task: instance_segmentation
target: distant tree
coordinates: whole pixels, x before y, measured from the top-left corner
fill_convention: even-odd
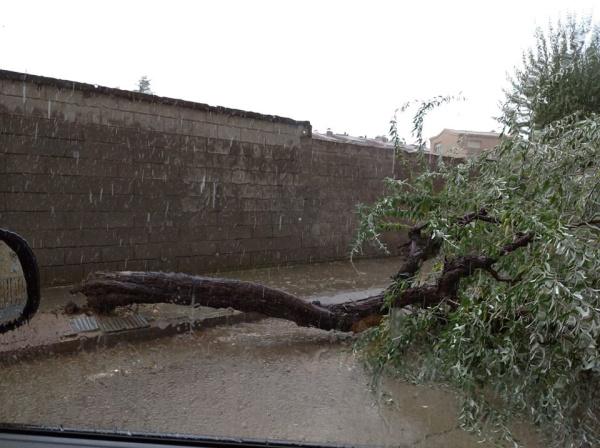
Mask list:
[[[138,89],[137,91],[141,93],[152,94],[151,88],[150,86],[151,80],[146,76],[142,76],[139,80],[137,85]]]
[[[517,125],[518,129],[511,129],[511,133],[527,130],[528,132],[540,130],[552,122],[577,112],[581,118],[593,113],[600,113],[600,26],[592,23],[590,18],[578,19],[574,16],[568,16],[565,22],[559,20],[556,26],[549,25],[547,33],[538,28],[536,32],[536,45],[523,53],[523,67],[515,69],[514,75],[509,78],[510,87],[505,90],[506,97],[503,120],[504,124]]]

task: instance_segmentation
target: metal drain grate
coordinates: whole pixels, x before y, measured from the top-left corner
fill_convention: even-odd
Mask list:
[[[100,328],[98,322],[95,317],[91,316],[81,316],[69,319],[69,324],[73,332],[79,333],[97,330]]]
[[[150,311],[141,311],[140,313],[139,311],[139,316],[147,320],[148,322],[156,320],[156,316]]]
[[[117,317],[99,317],[98,319],[99,325],[101,330],[107,332],[114,332],[126,330],[144,328],[149,326],[148,322],[143,316],[137,315],[131,315],[133,316]]]

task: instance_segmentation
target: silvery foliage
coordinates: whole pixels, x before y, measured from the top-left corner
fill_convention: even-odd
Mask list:
[[[358,344],[375,373],[394,373],[419,383],[434,381],[449,385],[461,392],[461,427],[484,434],[493,433],[496,443],[519,446],[508,427],[510,420],[526,417],[540,426],[554,446],[598,446],[600,442],[600,350],[600,106],[592,110],[590,98],[569,99],[574,108],[564,108],[565,95],[586,95],[576,82],[570,87],[573,72],[582,79],[600,75],[595,69],[599,57],[589,52],[599,37],[586,21],[583,26],[566,25],[550,31],[548,39],[538,33],[538,49],[530,53],[508,92],[500,120],[505,129],[498,147],[459,164],[425,153],[420,131],[427,111],[452,99],[444,96],[422,103],[413,122],[421,150],[416,158],[403,152],[394,117],[390,132],[396,144],[398,159],[411,172],[405,179],[386,179],[387,194],[372,205],[359,207],[360,224],[353,255],[369,242],[385,249],[380,237],[386,232],[400,232],[408,226],[421,226],[442,244],[438,256],[410,280],[393,283],[396,294],[409,287],[434,282],[442,273],[445,260],[466,255],[498,256],[500,246],[511,242],[517,233],[533,232],[536,238],[527,246],[500,258],[494,267],[513,282],[499,282],[483,271],[474,271],[470,277],[462,279],[456,301],[405,314],[393,310],[395,294],[389,294],[387,305],[392,309],[380,326],[364,335]],[[567,53],[551,71],[545,65],[556,62],[543,56],[547,45],[558,42]],[[475,220],[464,226],[458,218],[484,208],[498,223]],[[555,99],[562,104],[550,105]]]

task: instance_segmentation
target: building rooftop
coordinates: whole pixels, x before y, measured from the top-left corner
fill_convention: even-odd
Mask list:
[[[500,133],[492,131],[488,132],[477,131],[465,130],[459,130],[444,128],[441,132],[430,138],[434,139],[438,137],[443,133],[446,132],[459,135],[479,136],[482,137],[499,137]]]
[[[317,131],[313,130],[312,137],[316,139],[340,143],[348,143],[363,146],[389,148],[393,148],[394,146],[393,142],[389,141],[386,136],[378,136],[374,138],[369,138],[366,136],[352,136],[345,134],[337,134],[329,130],[325,133],[321,133]],[[407,152],[416,152],[418,148],[417,145],[406,145],[402,148]],[[426,147],[425,152],[429,151]]]

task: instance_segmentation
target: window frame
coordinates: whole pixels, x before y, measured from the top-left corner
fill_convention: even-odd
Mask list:
[[[483,140],[470,139],[466,141],[468,142],[467,143],[466,147],[469,149],[482,149],[483,142],[481,141]],[[478,146],[473,146],[472,143],[476,143],[477,145]]]

